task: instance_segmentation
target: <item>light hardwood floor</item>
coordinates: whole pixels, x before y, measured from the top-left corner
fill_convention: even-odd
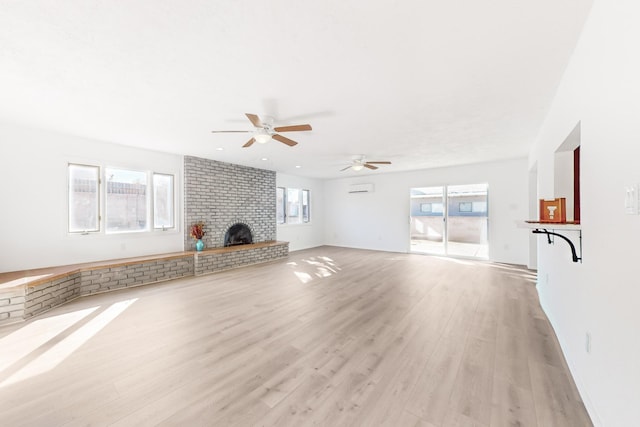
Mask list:
[[[83,298],[24,323],[0,328],[0,426],[164,425],[189,426],[295,426],[316,425],[339,426],[592,426],[571,378],[553,332],[538,303],[534,273],[511,265],[328,247],[291,253],[288,259],[252,267]]]

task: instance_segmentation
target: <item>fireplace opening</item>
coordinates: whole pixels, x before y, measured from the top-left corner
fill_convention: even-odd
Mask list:
[[[225,235],[224,244],[225,247],[232,246],[248,244],[252,244],[253,242],[252,233],[250,228],[245,224],[241,223],[237,223],[229,227]]]

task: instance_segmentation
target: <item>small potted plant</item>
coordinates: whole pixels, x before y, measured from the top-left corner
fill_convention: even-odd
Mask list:
[[[204,247],[204,244],[202,240],[203,236],[207,233],[204,230],[204,222],[199,222],[191,226],[190,236],[196,240],[196,251],[202,251]]]

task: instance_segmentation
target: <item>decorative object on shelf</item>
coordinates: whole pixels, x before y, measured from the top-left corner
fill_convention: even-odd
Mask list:
[[[566,223],[566,198],[556,198],[554,199],[540,199],[540,210],[539,208],[540,216],[540,222],[557,223]]]
[[[204,243],[202,240],[203,236],[207,233],[204,230],[204,222],[199,222],[191,226],[190,236],[196,240],[196,250],[201,252],[204,248]]]

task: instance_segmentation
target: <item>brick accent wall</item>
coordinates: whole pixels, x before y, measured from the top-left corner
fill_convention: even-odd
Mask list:
[[[266,262],[288,256],[288,242],[280,242],[277,245],[223,253],[210,253],[204,252],[195,254],[196,260],[195,275],[201,275],[225,270],[253,264]]]
[[[189,236],[191,225],[200,221],[204,221],[206,234],[203,240],[206,248],[222,247],[224,243],[224,235],[229,226],[238,222],[246,224],[252,229],[254,243],[276,240],[276,176],[275,172],[195,157],[184,156],[184,168],[185,250],[195,250],[195,240]]]

